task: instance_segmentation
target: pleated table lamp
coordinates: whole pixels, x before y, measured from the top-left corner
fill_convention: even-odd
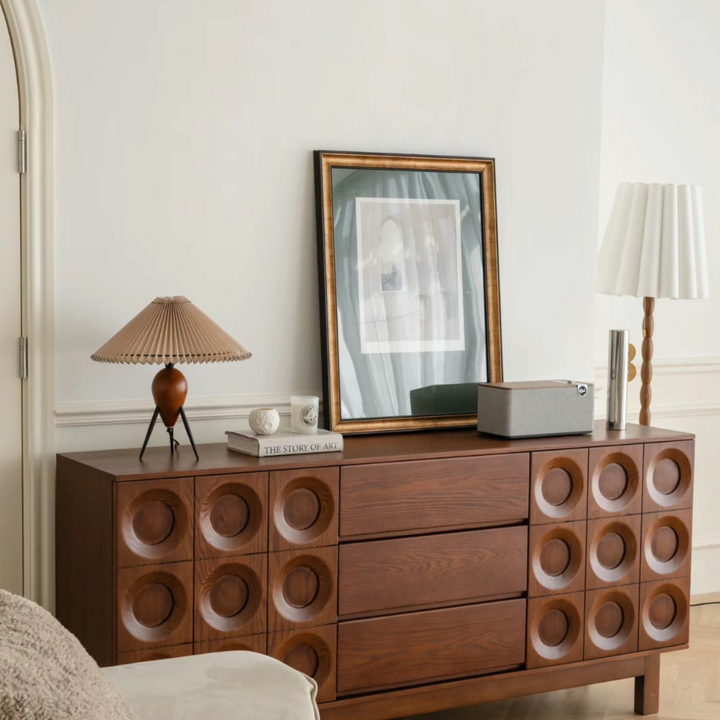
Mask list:
[[[599,257],[597,291],[604,294],[643,297],[644,316],[643,327],[640,424],[650,425],[650,413],[654,322],[653,313],[656,298],[690,299],[707,298],[709,294],[701,188],[693,185],[621,183],[618,188]]]
[[[187,299],[181,296],[171,297],[158,297],[91,356],[94,361],[110,363],[151,364],[165,364],[165,368],[158,372],[152,383],[152,392],[156,407],[140,453],[141,460],[159,415],[169,433],[171,453],[175,450],[174,427],[180,416],[197,459],[198,455],[184,408],[188,387],[184,376],[174,365],[182,363],[203,363],[241,361],[250,358],[251,354]]]

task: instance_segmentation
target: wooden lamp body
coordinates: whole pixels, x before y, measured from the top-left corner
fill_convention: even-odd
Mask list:
[[[156,374],[152,384],[152,392],[156,407],[146,435],[140,455],[140,459],[142,459],[156,422],[159,415],[167,430],[170,440],[171,453],[174,453],[176,442],[174,438],[174,428],[179,417],[182,420],[196,458],[199,459],[197,451],[187,418],[184,411],[184,404],[187,396],[188,386],[185,376],[171,363]]]
[[[152,394],[161,419],[166,427],[174,427],[180,415],[180,410],[184,405],[188,389],[187,381],[183,374],[170,363],[157,373],[152,383]]]

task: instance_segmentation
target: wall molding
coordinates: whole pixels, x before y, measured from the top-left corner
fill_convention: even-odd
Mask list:
[[[699,550],[719,548],[720,546],[720,533],[709,535],[694,538],[693,541],[692,546],[694,550]]]
[[[147,424],[155,408],[151,402],[136,400],[127,401],[98,401],[57,403],[55,413],[55,422],[58,427],[83,427],[105,425]],[[189,399],[185,407],[188,419],[192,421],[226,419],[247,419],[252,409],[260,407],[275,407],[281,416],[290,416],[290,395],[311,394],[298,392],[274,395],[245,395],[193,398]]]
[[[705,357],[654,358],[652,362],[653,368],[653,377],[660,376],[686,376],[692,374],[720,374],[720,357],[712,356]],[[594,373],[595,378],[604,380],[607,376],[607,365],[595,366]],[[639,372],[642,362],[638,354],[633,362]]]
[[[77,427],[138,424],[146,424],[153,411],[153,403],[143,400],[63,402],[55,404],[55,423],[57,427]],[[298,391],[276,394],[242,395],[190,398],[186,406],[188,416],[191,420],[246,419],[254,407],[274,407],[284,416],[289,415],[290,396],[315,393]],[[683,377],[693,374],[720,374],[720,357],[657,359],[653,364],[654,376],[668,376]],[[715,402],[701,402],[654,404],[652,408],[653,417],[669,417],[708,416],[720,414],[720,400]],[[595,370],[596,416],[603,417],[606,409],[600,401],[603,395],[607,368],[599,365]],[[631,402],[628,409],[630,415],[637,414],[639,410],[639,403]]]
[[[673,418],[714,416],[720,414],[720,395],[716,393],[707,393],[708,402],[704,401],[706,396],[701,392],[696,392],[692,402],[662,402],[658,388],[659,383],[676,382],[691,378],[698,383],[697,375],[717,376],[720,383],[720,357],[709,356],[707,357],[672,358],[661,358],[653,361],[653,383],[654,395],[652,409],[652,418]],[[600,418],[605,417],[605,396],[607,377],[607,366],[597,366],[594,371],[595,395],[595,417]],[[638,396],[640,384],[637,377],[629,386],[628,416],[633,417],[639,415],[640,407]],[[638,378],[641,362],[636,356],[634,363],[638,369]],[[671,390],[670,386],[662,389]]]

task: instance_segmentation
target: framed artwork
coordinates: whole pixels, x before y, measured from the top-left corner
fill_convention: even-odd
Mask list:
[[[477,417],[477,382],[502,381],[502,363],[494,159],[350,153],[315,151],[315,163],[319,258],[325,427],[341,433],[360,433],[474,425]]]

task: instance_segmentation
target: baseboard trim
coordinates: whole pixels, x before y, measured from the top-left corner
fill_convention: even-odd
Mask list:
[[[696,538],[693,542],[692,553],[692,599],[705,595],[720,593],[720,577],[718,577],[717,569],[720,564],[720,535],[715,535]]]

